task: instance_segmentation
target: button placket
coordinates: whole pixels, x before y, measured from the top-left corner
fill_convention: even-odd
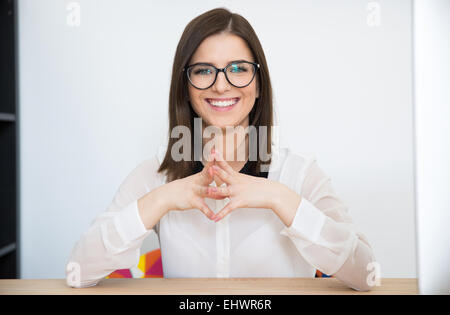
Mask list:
[[[217,277],[229,277],[230,244],[229,226],[228,215],[221,220],[216,223],[216,237],[217,259]],[[222,200],[216,200],[216,208],[217,212],[224,208],[228,202],[230,198],[226,198]],[[222,184],[221,187],[225,186],[225,184]]]

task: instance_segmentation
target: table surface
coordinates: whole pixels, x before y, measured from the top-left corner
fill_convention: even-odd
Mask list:
[[[323,294],[418,294],[417,279],[403,278],[399,279],[389,278],[381,279],[381,285],[373,287],[371,291],[361,292],[351,289],[335,278],[184,278],[180,279],[152,278],[145,278],[141,279],[105,279],[93,287],[77,289],[68,287],[64,279],[42,279],[38,280],[24,279],[16,279],[0,280],[0,294],[90,294],[161,294],[184,295],[278,295]]]

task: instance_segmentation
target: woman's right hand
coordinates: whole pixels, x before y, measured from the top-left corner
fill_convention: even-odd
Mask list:
[[[212,167],[216,161],[210,156],[207,160],[207,162],[202,171],[193,175],[167,183],[153,190],[138,200],[139,213],[144,224],[147,229],[151,229],[169,210],[181,210],[198,209],[204,213],[211,221],[214,213],[204,201],[205,197],[216,199],[221,199],[225,198],[217,194],[217,188],[208,185],[214,180],[214,175]]]
[[[165,185],[164,189],[165,193],[161,198],[165,198],[167,202],[167,210],[179,210],[198,209],[204,213],[211,221],[214,213],[208,206],[204,200],[206,197],[211,198],[217,190],[209,185],[213,180],[214,176],[211,168],[214,163],[214,158],[210,161],[208,161],[201,172],[192,175],[184,178],[175,180]]]

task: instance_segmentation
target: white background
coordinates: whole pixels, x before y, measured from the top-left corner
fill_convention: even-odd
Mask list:
[[[22,278],[63,278],[65,265],[72,247],[99,213],[106,210],[121,182],[142,161],[153,156],[167,134],[167,114],[170,74],[176,46],[186,24],[195,17],[212,8],[223,6],[244,16],[254,28],[264,48],[270,70],[281,133],[281,144],[296,151],[315,153],[319,164],[331,179],[337,193],[349,207],[350,215],[372,244],[383,277],[416,277],[414,211],[411,1],[369,1],[362,0],[320,1],[165,1],[123,0],[70,1],[52,0],[30,1],[20,0],[19,5],[19,93],[21,223],[20,248]],[[80,4],[80,26],[71,26],[67,24],[69,2]],[[371,26],[371,11],[366,8],[370,2],[380,5],[379,26]],[[153,235],[145,242],[145,251],[157,247],[157,238]]]
[[[450,109],[450,2],[446,0],[415,0],[414,5],[414,77],[415,105],[416,163],[417,238],[419,255],[417,264],[420,292],[427,294],[450,294],[450,233],[448,226],[450,219],[450,197],[448,184],[450,180],[450,127],[449,123]]]

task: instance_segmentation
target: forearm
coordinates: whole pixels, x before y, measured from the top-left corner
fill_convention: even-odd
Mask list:
[[[321,210],[317,208],[306,199],[302,199],[296,209],[294,205],[295,196],[287,191],[284,202],[280,202],[276,212],[280,218],[285,223],[286,227],[281,233],[289,237],[292,241],[305,260],[317,269],[328,275],[332,275],[345,283],[352,288],[365,291],[370,289],[367,279],[369,273],[367,270],[368,264],[375,261],[370,245],[364,241],[351,221],[339,222],[324,214]],[[288,201],[291,197],[293,201],[290,206]],[[338,207],[333,210],[338,212]]]
[[[112,272],[116,270],[129,268],[137,262],[136,259],[139,248],[140,240],[132,244],[127,244],[127,248],[121,247],[112,247],[114,246],[121,245],[111,219],[101,224],[96,224],[92,227],[81,238],[76,244],[71,253],[66,266],[66,280],[68,285],[72,287],[88,287],[96,284]],[[111,238],[110,241],[107,237]]]
[[[369,244],[366,243],[360,239],[358,239],[355,247],[343,265],[333,276],[346,284],[353,289],[361,291],[367,291],[372,289],[374,285],[379,285],[379,266],[375,259],[372,249]]]
[[[139,199],[138,199],[137,203],[140,217],[143,223],[147,230],[152,229],[165,214],[166,214],[170,207],[168,203],[168,199],[164,192],[168,184],[166,184],[155,189],[151,191]]]
[[[269,206],[280,219],[288,228],[292,223],[299,205],[301,201],[301,196],[297,193],[285,185],[279,182],[273,181],[269,182],[271,192],[269,195]]]
[[[108,211],[99,214],[88,230],[75,245],[72,251],[66,267],[68,285],[75,287],[82,287],[94,285],[103,278],[115,270],[129,268],[138,262],[138,254],[143,240],[151,232],[146,230],[139,216],[136,200],[118,210],[116,202],[123,197],[119,195],[114,200]],[[79,268],[72,269],[77,266]]]

